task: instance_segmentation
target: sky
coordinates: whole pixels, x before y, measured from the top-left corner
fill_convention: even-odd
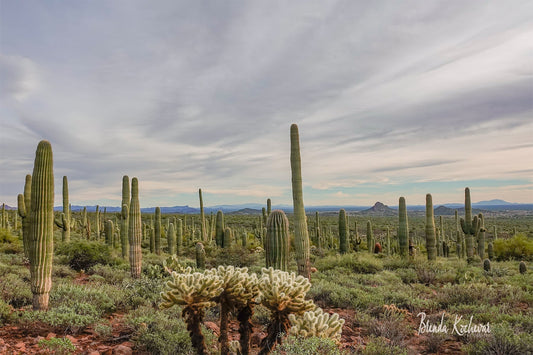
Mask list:
[[[470,187],[473,201],[496,199],[533,204],[533,1],[273,1],[129,1],[16,1],[0,0],[0,201],[16,207],[16,196],[23,191],[24,176],[32,172],[36,146],[42,138],[51,142],[54,154],[56,205],[61,205],[61,176],[68,175],[71,204],[120,206],[122,176],[139,177],[141,206],[198,205],[198,188],[202,188],[205,205],[252,203],[292,204],[290,165],[290,124],[299,125],[305,205],[373,205],[377,200],[394,207],[402,195],[409,205],[424,204],[426,193],[432,193],[434,204],[464,201],[464,187]]]

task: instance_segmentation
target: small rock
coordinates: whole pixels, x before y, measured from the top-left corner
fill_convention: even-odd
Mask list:
[[[25,347],[25,346],[24,342],[20,342],[16,344],[15,345],[15,349],[16,347],[19,351],[23,351],[22,349],[26,348]]]
[[[132,349],[129,347],[123,345],[119,345],[114,349],[113,354],[118,355],[131,355],[132,353]]]
[[[87,354],[89,355],[100,355],[100,352],[96,351],[92,351]]]
[[[51,332],[52,333],[50,333],[46,336],[46,340],[50,340],[52,338],[56,338],[57,336],[56,334]]]
[[[71,342],[71,343],[75,344],[79,341],[76,338],[70,335],[66,335],[65,338],[69,339]]]
[[[220,332],[218,325],[213,322],[208,321],[204,323],[205,327],[210,330],[217,336],[219,336]]]

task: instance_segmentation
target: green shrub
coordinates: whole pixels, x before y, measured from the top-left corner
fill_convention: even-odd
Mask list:
[[[298,355],[311,355],[318,354],[339,355],[346,354],[340,350],[338,345],[333,340],[329,339],[316,337],[303,338],[290,335],[285,339],[284,339],[282,344],[277,346],[271,353],[273,355],[281,355],[285,354]]]
[[[49,339],[43,339],[39,340],[38,345],[42,348],[46,350],[50,353],[58,355],[62,355],[73,354],[76,350],[75,345],[67,338],[51,338]]]
[[[122,288],[124,292],[124,301],[127,307],[137,308],[142,305],[149,305],[156,306],[161,300],[160,294],[163,290],[165,281],[160,279],[151,279],[146,277],[142,277],[139,279],[125,279],[122,284]]]
[[[328,270],[340,268],[345,268],[353,272],[358,273],[373,274],[383,270],[383,262],[372,255],[351,253],[349,254],[330,256],[316,260],[315,267],[321,272]]]
[[[396,346],[389,343],[386,338],[380,337],[371,337],[367,343],[365,348],[361,352],[362,355],[407,355],[408,353],[407,349],[400,346]]]
[[[97,264],[109,264],[114,262],[113,257],[112,259],[110,248],[106,245],[96,242],[81,240],[74,240],[69,243],[63,243],[58,246],[55,251],[57,254],[65,256],[66,262],[72,269],[79,271],[84,270],[88,270],[93,266]]]
[[[70,305],[63,305],[49,309],[48,311],[29,311],[22,313],[19,320],[22,326],[32,327],[35,321],[39,321],[47,324],[65,333],[77,334],[91,324],[97,321],[99,317],[99,312],[96,307],[90,304],[82,302],[74,302]]]
[[[0,299],[0,326],[1,326],[5,323],[9,322],[11,320],[12,308],[9,304],[7,304],[4,300]]]
[[[135,332],[132,339],[138,349],[144,350],[151,354],[195,354],[185,323],[179,315],[180,309],[176,307],[164,310],[156,310],[152,307],[148,306],[142,306],[126,315],[124,319],[126,325],[132,328]],[[209,349],[215,347],[216,340],[212,333],[204,328],[203,333],[206,338],[206,343]]]
[[[473,355],[528,354],[533,353],[533,334],[530,333],[518,332],[504,323],[500,326],[491,327],[491,333],[487,334],[470,336],[468,338],[468,344],[464,346],[462,350],[467,354]]]
[[[227,248],[221,248],[213,250],[213,257],[207,259],[207,263],[213,267],[221,265],[232,265],[236,267],[249,267],[259,262],[260,253],[253,252],[246,248],[241,247],[240,245],[234,244]]]
[[[6,229],[2,228],[0,228],[0,243],[13,243],[18,240],[18,237],[12,235],[10,231]]]
[[[103,289],[99,287],[94,287],[87,285],[77,285],[69,283],[59,283],[54,286],[50,294],[50,307],[67,306],[74,306],[79,303],[86,303],[92,305],[97,311],[98,316],[111,313],[116,310],[116,308],[114,300],[108,296],[107,292],[103,292]]]
[[[15,308],[19,308],[28,305],[32,304],[33,296],[30,287],[29,280],[24,280],[18,275],[12,273],[2,276],[2,282],[0,282],[0,294],[1,298]]]
[[[128,271],[119,266],[112,266],[108,265],[96,264],[88,271],[89,274],[96,275],[100,276],[104,278],[106,283],[116,285],[120,285],[123,281],[129,277],[130,273],[128,265]]]
[[[520,233],[509,239],[498,239],[494,241],[494,253],[497,260],[533,260],[533,241],[528,238],[523,234]]]

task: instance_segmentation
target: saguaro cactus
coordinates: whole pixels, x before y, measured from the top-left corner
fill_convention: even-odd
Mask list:
[[[105,228],[104,232],[105,234],[105,238],[106,244],[111,246],[113,245],[113,241],[114,227],[112,220],[107,220],[105,224]]]
[[[25,256],[29,258],[29,215],[31,207],[31,189],[32,177],[29,173],[25,178],[24,194],[19,194],[17,199],[18,207],[18,213],[21,218],[22,228],[23,244],[24,252]]]
[[[399,247],[400,255],[404,258],[408,256],[409,248],[408,243],[409,233],[407,213],[406,206],[406,202],[404,197],[399,197],[399,224],[398,233]]]
[[[44,140],[38,143],[31,182],[31,201],[29,209],[29,230],[28,234],[30,267],[31,289],[33,296],[33,310],[48,310],[49,294],[52,283],[53,237],[54,215],[54,187],[53,164],[53,157],[51,144]]]
[[[339,210],[339,221],[338,225],[339,233],[339,252],[344,255],[347,251],[347,226],[346,213],[344,209]]]
[[[205,269],[205,250],[203,245],[201,242],[197,242],[195,248],[195,253],[197,268],[200,269]]]
[[[141,248],[142,234],[142,226],[140,206],[139,198],[138,179],[134,177],[131,182],[131,201],[129,205],[128,232],[129,246],[130,246],[129,257],[132,278],[140,278],[142,265],[142,252]]]
[[[371,253],[373,252],[374,242],[373,232],[372,227],[371,221],[367,221],[367,242],[368,252]]]
[[[289,222],[284,212],[280,210],[272,211],[267,221],[267,231],[264,245],[265,249],[266,266],[285,271],[288,271],[289,257]]]
[[[61,217],[61,221],[56,221],[56,225],[62,230],[62,242],[70,242],[70,217],[71,219],[69,204],[68,185],[68,181],[67,176],[63,176],[62,194],[63,204],[63,211]]]
[[[480,225],[478,217],[476,215],[472,220],[472,211],[471,204],[470,191],[468,187],[465,190],[465,219],[461,218],[460,221],[463,232],[465,235],[465,239],[467,258],[469,260],[473,259],[474,253],[474,247],[473,249],[474,242],[474,238],[479,232]]]
[[[291,148],[290,160],[291,164],[292,186],[294,217],[294,230],[295,236],[294,240],[296,256],[296,260],[298,269],[298,274],[310,279],[310,247],[305,210],[304,206],[301,169],[301,163],[298,126],[292,123],[290,130]]]
[[[432,198],[431,194],[426,194],[426,223],[425,227],[426,241],[426,248],[429,262],[436,260],[436,252],[437,254],[436,245],[436,236],[433,207]]]
[[[122,197],[120,223],[120,234],[122,253],[122,257],[126,258],[128,254],[128,221],[129,217],[130,197],[130,188],[129,177],[125,175],[122,181]]]
[[[161,253],[161,211],[160,207],[156,207],[155,210],[155,223],[154,227],[155,233],[155,253],[158,255],[162,254]]]
[[[179,256],[181,254],[183,242],[183,221],[180,219],[178,219],[177,223],[177,227],[176,248],[176,254]]]
[[[100,236],[100,212],[99,205],[96,205],[95,216],[95,228],[96,240],[99,240]]]
[[[169,227],[167,233],[168,253],[171,255],[173,255],[175,251],[176,240],[175,235],[175,231],[174,224],[170,222]]]
[[[222,246],[224,248],[228,248],[231,246],[233,239],[233,232],[230,227],[226,227],[224,231],[223,241]]]
[[[201,233],[201,240],[206,243],[207,239],[206,224],[205,219],[203,202],[202,191],[203,190],[199,189],[200,213],[200,217]]]
[[[478,218],[479,228],[477,232],[477,240],[478,246],[477,251],[479,256],[483,261],[485,254],[485,234],[486,230],[484,226],[484,218],[482,213],[479,213]]]
[[[216,245],[220,247],[222,247],[224,235],[224,228],[225,230],[224,221],[224,217],[223,212],[219,210],[220,211],[217,211],[216,219],[215,236]]]

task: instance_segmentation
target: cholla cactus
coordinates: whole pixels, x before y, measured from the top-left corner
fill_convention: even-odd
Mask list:
[[[288,316],[293,313],[300,315],[309,310],[313,310],[315,306],[312,300],[305,300],[305,296],[311,285],[308,279],[302,276],[298,276],[294,273],[290,273],[270,268],[266,269],[262,268],[262,275],[259,280],[259,285],[260,295],[258,301],[271,311],[271,321],[268,327],[267,336],[261,341],[261,350],[259,354],[268,354],[279,340],[281,343],[280,334],[285,334],[289,328],[290,324]]]
[[[318,308],[313,311],[307,311],[300,318],[293,314],[288,315],[292,326],[289,331],[289,334],[304,337],[318,337],[331,339],[337,342],[341,340],[342,327],[345,322],[344,319],[340,319],[338,314],[334,313],[333,315],[323,312],[321,308]]]
[[[235,308],[242,310],[246,307],[249,307],[249,317],[245,319],[238,318],[241,323],[239,330],[241,334],[241,353],[246,354],[249,350],[249,345],[252,328],[249,319],[252,314],[250,306],[259,293],[257,278],[256,274],[248,275],[248,268],[237,268],[233,266],[219,266],[216,270],[217,275],[223,280],[222,286],[223,292],[215,299],[221,304],[220,313],[220,334],[219,341],[221,345],[221,355],[229,354],[228,333],[229,312]]]
[[[163,299],[162,308],[168,308],[174,305],[183,306],[182,316],[185,318],[190,335],[193,347],[197,350],[197,354],[201,355],[206,354],[206,347],[200,326],[205,314],[204,308],[216,305],[214,299],[220,295],[224,290],[222,287],[223,283],[223,279],[218,275],[216,269],[211,270],[207,270],[202,273],[199,272],[179,274],[175,272],[172,273],[173,280],[166,283],[167,288],[166,292],[160,293]]]

